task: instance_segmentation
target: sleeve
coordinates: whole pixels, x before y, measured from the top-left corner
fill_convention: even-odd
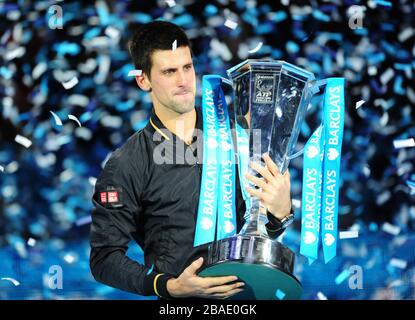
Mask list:
[[[280,228],[280,223],[278,222],[276,217],[271,214],[267,212],[267,217],[269,221],[266,225],[266,229],[270,238],[273,239],[275,239],[281,235],[285,230],[285,228]],[[293,214],[293,210],[291,207],[291,212],[289,213]]]
[[[125,255],[133,232],[137,229],[136,223],[138,215],[142,214],[143,209],[140,200],[136,198],[141,192],[142,185],[140,173],[126,161],[121,161],[114,152],[97,180],[92,200],[94,207],[92,214],[92,221],[90,233],[90,244],[91,248],[90,259],[90,267],[93,277],[99,282],[118,289],[146,296],[151,295],[170,297],[166,289],[167,281],[171,276],[157,273]]]

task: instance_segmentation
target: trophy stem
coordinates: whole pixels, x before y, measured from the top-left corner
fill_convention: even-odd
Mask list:
[[[268,223],[268,220],[265,214],[261,213],[261,208],[259,199],[256,197],[250,197],[250,207],[246,209],[249,210],[249,216],[240,232],[241,234],[258,235],[267,237],[267,232],[265,226],[266,223]],[[251,187],[252,189],[252,184]]]

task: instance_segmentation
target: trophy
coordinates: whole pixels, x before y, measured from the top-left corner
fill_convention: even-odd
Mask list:
[[[301,125],[305,117],[308,105],[314,92],[315,77],[312,73],[283,61],[266,61],[249,59],[227,71],[234,91],[234,103],[229,106],[229,116],[234,119],[234,125],[241,128],[249,142],[244,144],[249,150],[237,150],[239,159],[244,156],[247,161],[260,161],[263,153],[268,152],[271,158],[277,165],[282,174],[286,171],[297,141]],[[230,298],[245,300],[245,299],[272,300],[278,298],[291,299],[300,299],[302,292],[301,284],[293,274],[295,253],[279,242],[269,238],[265,226],[268,221],[266,214],[261,208],[259,198],[249,196],[249,206],[245,215],[245,224],[240,233],[228,238],[212,242],[209,246],[207,264],[199,274],[201,276],[220,276],[235,275],[245,282],[244,290]],[[241,136],[236,134],[236,143],[239,149]],[[252,175],[258,174],[252,169],[248,169]]]

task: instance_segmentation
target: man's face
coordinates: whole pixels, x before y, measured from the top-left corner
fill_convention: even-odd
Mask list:
[[[191,55],[189,47],[182,46],[174,50],[157,50],[152,55],[151,81],[149,80],[152,89],[151,94],[154,104],[160,104],[180,114],[189,112],[194,108],[196,89],[196,78]]]

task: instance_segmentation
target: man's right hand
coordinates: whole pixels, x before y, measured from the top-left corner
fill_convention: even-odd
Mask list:
[[[232,284],[228,284],[239,279],[235,276],[213,277],[199,277],[196,273],[203,263],[203,258],[201,257],[193,262],[190,266],[186,268],[178,278],[172,278],[167,281],[167,289],[170,295],[177,298],[191,297],[195,297],[217,299],[226,299],[242,291],[243,282],[237,282]]]

